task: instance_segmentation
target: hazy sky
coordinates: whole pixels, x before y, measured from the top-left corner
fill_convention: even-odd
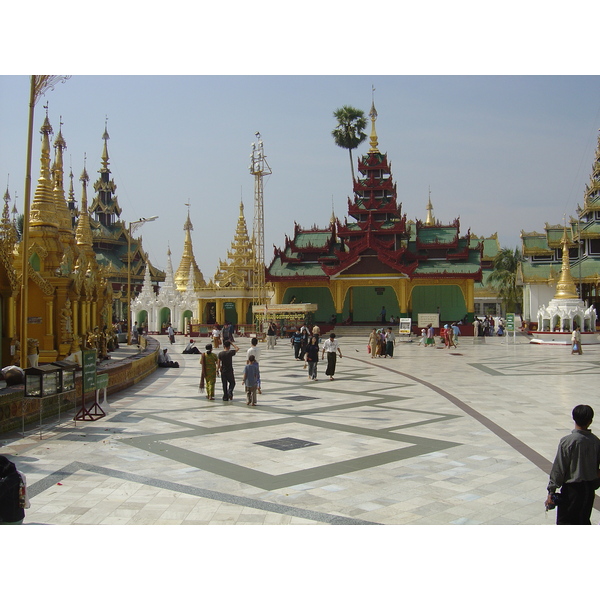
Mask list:
[[[462,232],[488,236],[497,232],[502,246],[517,247],[521,230],[542,230],[545,223],[559,223],[581,203],[594,156],[600,124],[600,77],[593,75],[511,75],[521,73],[585,73],[596,53],[582,51],[583,36],[573,33],[583,17],[567,11],[551,18],[519,3],[521,19],[515,22],[509,14],[477,15],[487,20],[484,33],[472,23],[474,12],[464,12],[460,1],[449,14],[441,3],[437,21],[424,9],[396,10],[376,19],[377,42],[358,36],[346,47],[338,28],[353,23],[352,10],[361,4],[346,2],[347,13],[336,14],[323,2],[318,22],[272,10],[268,15],[252,15],[243,7],[227,21],[213,9],[190,14],[190,22],[170,12],[149,25],[147,15],[107,13],[106,36],[102,41],[77,21],[53,29],[47,17],[39,15],[29,36],[38,40],[35,53],[12,28],[1,44],[20,60],[8,62],[0,81],[0,190],[8,190],[22,213],[28,104],[28,71],[79,73],[41,98],[35,112],[33,187],[39,175],[40,135],[46,101],[55,134],[62,117],[67,169],[72,164],[77,200],[81,198],[80,176],[86,154],[90,200],[100,164],[104,126],[108,118],[110,165],[124,222],[158,214],[159,219],[138,230],[152,262],[164,270],[169,245],[175,270],[181,258],[187,202],[191,204],[193,252],[206,280],[214,276],[219,258],[225,259],[234,235],[241,199],[250,233],[253,220],[253,178],[249,172],[251,144],[259,130],[272,172],[264,187],[265,253],[267,264],[297,223],[304,227],[327,225],[332,211],[343,220],[352,191],[348,153],[332,142],[333,110],[348,103],[369,113],[374,85],[380,151],[387,152],[402,208],[409,220],[424,218],[429,188],[436,218],[445,224],[460,216]],[[570,33],[551,40],[547,37],[562,24]],[[189,36],[195,17],[203,24],[195,38]],[[287,17],[286,29],[266,25]],[[565,46],[578,53],[576,62],[569,62]],[[537,26],[527,30],[525,17],[534,18]],[[174,73],[185,75],[128,75],[132,73]],[[152,26],[161,28],[161,35],[151,36]],[[367,153],[368,139],[357,150]],[[25,8],[8,7],[25,15]],[[357,72],[367,75],[329,75]],[[23,58],[26,46],[32,58]]]

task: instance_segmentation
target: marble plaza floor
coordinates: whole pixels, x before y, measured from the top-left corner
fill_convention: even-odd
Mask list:
[[[233,403],[220,401],[221,386],[218,380],[215,401],[209,401],[199,389],[198,355],[183,355],[184,337],[169,349],[181,369],[161,369],[137,385],[111,397],[108,416],[93,422],[72,422],[73,413],[40,432],[36,429],[0,435],[0,453],[7,455],[27,477],[31,503],[25,524],[145,524],[280,525],[375,524],[448,525],[552,525],[555,513],[545,513],[543,505],[549,470],[560,438],[572,429],[571,408],[581,402],[592,404],[600,420],[597,390],[600,346],[585,346],[583,355],[571,355],[570,348],[530,345],[525,337],[491,338],[475,345],[472,338],[461,338],[457,349],[425,348],[414,342],[399,341],[393,359],[371,359],[366,352],[366,339],[340,337],[341,352],[334,382],[324,375],[325,362],[319,363],[318,381],[309,380],[302,362],[295,361],[290,344],[280,339],[274,351],[263,347],[260,364],[263,390],[255,407],[246,405],[241,379],[249,338],[237,339],[243,356],[234,357],[237,385]],[[600,521],[597,502],[591,522]],[[162,345],[169,345],[166,336],[157,336]]]

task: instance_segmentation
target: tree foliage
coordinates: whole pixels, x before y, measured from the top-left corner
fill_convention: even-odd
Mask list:
[[[353,183],[355,178],[352,154],[352,150],[358,147],[366,138],[366,133],[364,132],[367,122],[363,111],[347,105],[345,105],[333,112],[333,114],[338,123],[335,129],[331,132],[336,145],[349,150],[352,177]]]
[[[488,281],[490,285],[498,294],[507,312],[515,312],[520,313],[523,299],[523,292],[522,287],[517,284],[517,273],[519,264],[523,259],[519,249],[502,248],[495,258],[493,264],[493,271],[490,275]]]

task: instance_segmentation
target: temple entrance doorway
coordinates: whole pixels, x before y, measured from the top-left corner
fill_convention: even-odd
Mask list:
[[[419,313],[438,313],[440,316],[440,324],[461,320],[467,313],[467,309],[463,293],[460,287],[456,285],[418,285],[413,288],[411,296],[412,320],[416,321]]]
[[[148,314],[146,310],[142,310],[137,313],[136,318],[138,325],[143,327],[145,332],[147,333],[148,327]]]
[[[345,323],[352,316],[352,322],[382,323],[382,310],[385,306],[385,322],[389,323],[391,317],[398,318],[400,315],[400,309],[395,291],[391,286],[378,286],[356,286],[352,287],[347,291],[344,302],[342,318]]]
[[[223,303],[223,310],[224,318],[225,322],[228,322],[234,325],[238,325],[238,317],[235,302],[228,301]]]
[[[205,308],[203,316],[203,322],[210,324],[216,324],[216,302],[207,302]]]
[[[162,307],[159,313],[159,327],[160,333],[164,334],[168,326],[171,321],[171,310],[167,307]]]
[[[190,310],[185,310],[181,316],[180,331],[184,333],[185,335],[189,335],[191,329],[190,324],[194,313]]]

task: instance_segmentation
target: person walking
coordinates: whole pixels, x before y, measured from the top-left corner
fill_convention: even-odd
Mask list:
[[[334,380],[335,369],[336,369],[337,353],[339,353],[339,357],[342,358],[342,354],[338,342],[335,338],[335,333],[331,332],[329,339],[325,341],[323,345],[321,358],[324,358],[325,353],[327,353],[327,364],[326,375],[329,375],[330,380]]]
[[[371,357],[371,358],[375,358],[377,352],[378,336],[376,328],[373,328],[373,329],[369,336],[368,345],[370,351]]]
[[[250,361],[250,356],[254,356],[256,365],[259,366],[260,361],[261,349],[258,345],[258,339],[255,337],[251,339],[251,345],[247,352],[247,365]],[[257,382],[257,390],[258,394],[262,394],[260,375]]]
[[[453,334],[453,339],[454,347],[457,347],[457,342],[458,338],[460,335],[460,329],[457,324],[458,323],[452,323],[451,328],[452,326]]]
[[[386,348],[386,355],[393,359],[395,343],[396,345],[395,336],[390,326],[385,334]]]
[[[229,322],[225,320],[225,324],[222,330],[222,336],[223,344],[227,341],[234,342],[234,329],[233,325]]]
[[[170,344],[174,344],[175,342],[175,337],[174,333],[175,333],[171,323],[168,324],[167,332],[170,342]]]
[[[594,417],[594,410],[588,405],[577,405],[572,412],[572,417],[576,427],[571,433],[560,440],[556,456],[550,474],[547,488],[548,494],[545,504],[547,511],[557,506],[557,525],[591,525],[591,513],[595,496],[595,491],[600,485],[600,440],[589,429]],[[555,493],[558,488],[562,489],[558,503]]]
[[[380,313],[381,321],[382,324],[386,324],[386,309],[383,305]]]
[[[242,380],[245,385],[245,389],[247,398],[247,405],[251,405],[256,406],[258,382],[260,381],[260,374],[259,367],[255,360],[255,357],[252,353],[249,357],[248,362],[244,369],[243,380]]]
[[[580,355],[582,354],[581,340],[580,327],[576,326],[572,333],[571,338],[572,346],[572,350],[571,355],[576,353]]]
[[[291,337],[291,343],[294,350],[294,354],[295,360],[301,360],[302,348],[302,344],[303,338],[301,330],[297,329],[293,333]]]
[[[426,347],[430,347],[434,348],[435,346],[435,340],[434,336],[435,330],[431,322],[427,327],[427,334]]]
[[[321,342],[320,341],[320,333],[321,335],[320,327],[316,324],[315,324],[312,329],[312,336],[315,336],[317,339],[317,343]]]
[[[271,322],[267,330],[267,349],[275,349],[276,335],[277,329],[275,323]]]
[[[29,508],[29,502],[27,496],[25,476],[17,470],[16,466],[6,456],[0,455],[0,525],[13,525],[22,524],[25,516],[25,508]]]
[[[223,343],[224,350],[219,353],[218,356],[217,371],[220,372],[223,391],[223,401],[233,401],[233,391],[235,387],[235,379],[232,359],[240,349],[235,343],[229,340],[225,340]]]
[[[456,345],[454,341],[454,328],[448,325],[445,325],[445,333],[447,342],[446,347],[448,350],[452,347],[456,348]]]
[[[201,367],[201,378],[199,388],[201,391],[206,387],[207,400],[214,400],[215,396],[215,385],[218,372],[218,358],[216,354],[212,352],[212,344],[208,343],[205,347],[206,352],[202,354],[200,359]]]
[[[218,325],[215,324],[211,334],[212,338],[212,342],[214,349],[218,349],[220,347],[221,337],[221,332],[218,326]]]
[[[318,336],[313,335],[309,343],[306,348],[304,359],[308,367],[308,376],[309,380],[317,381],[317,367],[319,359],[319,353]]]

